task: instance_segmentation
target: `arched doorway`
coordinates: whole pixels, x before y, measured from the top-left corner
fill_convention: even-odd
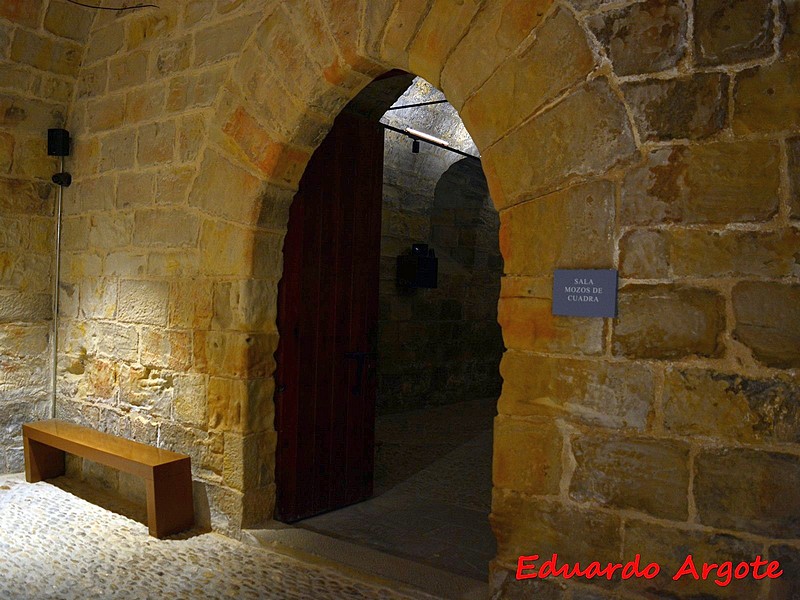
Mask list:
[[[389,129],[385,149],[377,157],[387,171],[377,200],[383,226],[375,230],[374,203],[366,198],[374,192],[375,147],[359,134],[366,121],[354,122],[357,113],[378,118],[386,107],[387,78],[367,87],[344,110],[309,163],[290,212],[278,322],[282,341],[276,356],[277,497],[276,518],[314,531],[484,581],[496,547],[488,525],[491,497],[491,432],[500,384],[498,368],[503,349],[496,312],[502,266],[498,245],[499,218],[492,204],[478,158],[464,158],[463,150],[451,151],[447,142],[477,153],[453,108],[425,80],[417,80],[386,112],[381,122]],[[439,277],[433,287],[417,287],[398,280],[398,257],[409,253],[413,244],[425,242],[436,256]],[[413,137],[401,133],[410,127],[449,139],[443,146],[411,144]],[[366,348],[348,352],[353,333],[375,332],[359,341]],[[353,297],[371,293],[380,314]],[[394,98],[408,86],[408,75],[398,74]],[[353,438],[371,436],[378,412],[374,468],[371,440]],[[372,480],[376,483],[373,500],[343,510],[328,512],[372,497]],[[366,267],[362,273],[352,272],[354,261]],[[372,291],[362,289],[366,278],[372,278]]]

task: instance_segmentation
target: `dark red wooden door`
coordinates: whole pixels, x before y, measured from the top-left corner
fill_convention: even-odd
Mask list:
[[[278,433],[276,463],[277,519],[290,522],[364,500],[372,495],[376,380],[375,376],[383,157],[383,130],[376,123],[343,113],[309,162],[290,210],[289,226],[284,245],[284,273],[279,289],[278,322],[280,341],[276,357],[276,426]]]

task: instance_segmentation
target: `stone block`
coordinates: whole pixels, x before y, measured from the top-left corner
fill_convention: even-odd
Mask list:
[[[800,3],[796,0],[788,0],[785,4],[785,27],[784,36],[781,44],[782,54],[793,56],[800,54]]]
[[[99,60],[107,58],[117,54],[121,50],[125,43],[125,31],[124,22],[120,21],[116,21],[107,26],[98,29],[93,32],[91,42],[87,47],[84,62],[85,65],[90,65]]]
[[[686,53],[687,9],[683,2],[675,2],[671,0],[648,0],[588,17],[587,22],[604,48],[613,65],[614,71],[619,75],[632,75],[662,71],[676,66]]]
[[[131,169],[134,167],[136,146],[136,129],[128,128],[114,131],[100,138],[100,147],[99,164],[100,170],[104,172],[119,168],[120,169]]]
[[[126,20],[127,28],[127,49],[134,49],[146,43],[151,43],[162,38],[167,38],[176,27],[178,19],[178,5],[168,5],[157,11],[143,11]]]
[[[730,373],[693,368],[684,369],[670,368],[666,373],[664,388],[664,427],[670,432],[684,436],[703,436],[746,443],[771,442],[800,443],[800,379],[787,374],[770,377],[751,377]]]
[[[126,110],[125,119],[127,123],[138,123],[142,121],[155,119],[161,114],[165,106],[166,88],[165,84],[158,84],[149,86],[139,87],[128,92],[126,98]]]
[[[574,317],[560,317],[552,315],[552,297],[501,297],[498,303],[498,321],[501,326],[505,347],[511,349],[532,351],[597,355],[602,353],[604,342],[604,328],[602,319],[597,319]]]
[[[10,57],[14,62],[26,64],[40,70],[60,75],[75,77],[80,66],[82,47],[72,41],[50,38],[25,29],[18,29],[11,46]]]
[[[69,217],[64,219],[62,226],[62,248],[66,251],[71,251],[86,250],[88,247],[89,217]]]
[[[492,199],[499,210],[522,200],[534,198],[566,184],[571,179],[603,174],[614,167],[629,162],[637,153],[627,115],[621,102],[613,93],[605,79],[597,79],[581,88],[499,141],[483,153],[482,162],[489,182]]]
[[[668,285],[630,285],[620,289],[618,303],[618,318],[615,322],[611,348],[615,355],[642,358],[672,359],[693,356],[717,357],[722,355],[724,349],[720,339],[725,327],[725,302],[721,295],[712,290]]]
[[[515,493],[495,489],[493,493],[492,510],[490,522],[497,540],[498,550],[496,560],[516,564],[519,556],[535,554],[548,558],[555,553],[562,562],[587,564],[592,561],[603,563],[618,561],[621,545],[620,520],[618,516],[608,513],[562,505],[558,502],[527,498]],[[579,530],[582,535],[574,535]]]
[[[651,230],[637,230],[627,231],[620,240],[619,244],[620,260],[620,274],[621,278],[644,279],[667,279],[670,275],[670,256],[668,252],[670,237],[668,232]]]
[[[62,127],[65,119],[65,110],[63,106],[37,100],[6,94],[0,94],[0,125],[8,129],[13,128],[17,131],[26,131],[40,133],[45,129],[53,127]]]
[[[169,284],[165,282],[140,280],[122,280],[119,284],[118,318],[120,321],[163,326],[167,324],[167,313],[169,290]]]
[[[701,65],[713,65],[728,64],[768,57],[773,54],[773,41],[774,13],[772,3],[768,0],[749,0],[745,2],[734,0],[698,0],[694,7],[695,31],[694,36],[696,61]]]
[[[275,455],[276,435],[274,431],[265,431],[243,436],[237,433],[225,433],[223,471],[223,479],[226,484],[237,490],[248,490],[255,489],[263,485],[269,485],[272,481],[272,472],[274,468],[274,458],[267,459]]]
[[[43,23],[46,30],[60,37],[71,39],[82,44],[86,41],[92,24],[93,16],[91,12],[81,7],[65,2],[50,2],[47,7]],[[37,2],[31,3],[22,1],[27,4],[42,4]]]
[[[116,56],[109,60],[108,88],[110,92],[125,88],[133,87],[143,83],[147,80],[148,53],[141,50],[136,51]]]
[[[427,12],[431,4],[430,0],[406,0],[394,3],[394,9],[389,14],[382,32],[382,38],[378,55],[388,64],[394,65],[398,68],[405,68],[408,64],[407,49],[413,40],[414,36]]]
[[[422,77],[436,87],[440,87],[439,76],[445,61],[457,43],[461,40],[482,3],[480,0],[467,0],[461,3],[454,5],[439,3],[434,3],[425,17],[410,46],[408,53],[410,71]]]
[[[247,378],[262,378],[270,376],[275,369],[274,353],[277,348],[277,334],[265,334],[219,331],[194,331],[194,367],[201,372],[222,377]]]
[[[247,171],[219,154],[207,151],[195,183],[192,187],[189,197],[189,205],[198,207],[211,214],[245,224],[253,224],[257,218],[256,212],[257,208],[253,202],[261,184],[260,180]]]
[[[137,362],[139,357],[139,333],[135,327],[120,325],[116,323],[96,323],[84,338],[89,338],[90,346],[94,349],[98,356],[114,360],[122,360],[132,362]]]
[[[222,221],[206,220],[201,225],[200,239],[201,265],[201,272],[205,275],[249,275],[251,266],[249,259],[252,255],[253,235],[251,231]]]
[[[669,233],[669,258],[674,276],[711,278],[718,277],[751,277],[778,278],[800,275],[800,232],[796,228],[768,232],[731,231],[713,232],[694,230],[676,230]]]
[[[179,168],[172,167],[161,171],[156,174],[155,200],[157,204],[166,205],[179,205],[186,204],[189,192],[197,172],[196,168],[191,167]]]
[[[558,494],[562,470],[561,459],[563,443],[562,435],[553,419],[542,418],[522,421],[498,415],[495,420],[494,433],[495,442],[493,452],[493,484],[497,487],[540,496]]]
[[[94,279],[81,282],[80,287],[80,299],[79,316],[83,318],[92,319],[114,319],[117,313],[117,303],[118,293],[116,280],[110,279]]]
[[[800,551],[798,548],[786,545],[775,545],[770,548],[769,555],[769,560],[775,560],[779,562],[784,573],[781,577],[770,582],[770,590],[768,600],[780,600],[800,597]]]
[[[87,104],[87,112],[92,116],[87,121],[87,127],[90,132],[98,132],[117,128],[124,122],[125,116],[125,96],[121,93],[112,95],[108,95],[101,98],[90,100]]]
[[[656,79],[630,83],[621,86],[631,109],[642,141],[666,141],[676,139],[702,139],[718,133],[725,127],[727,118],[728,92],[729,79],[726,75],[718,73],[700,73],[690,76],[671,79]]]
[[[275,330],[275,322],[277,311],[277,283],[269,280],[246,280],[234,282],[222,282],[215,285],[214,294],[214,316],[212,322],[214,328],[231,330],[258,331]]]
[[[208,429],[245,433],[272,430],[274,418],[274,379],[266,378],[245,380],[211,377],[209,381],[208,396]]]
[[[800,487],[800,456],[740,448],[730,449],[715,449],[702,452],[695,460],[694,495],[700,523],[719,528],[744,531],[769,537],[787,539],[800,537],[800,496],[796,492]]]
[[[49,183],[18,179],[0,178],[0,213],[5,216],[16,215],[29,215],[52,216],[53,212],[53,186]]]
[[[178,140],[178,156],[181,161],[186,162],[197,160],[203,141],[207,138],[206,129],[206,122],[205,115],[201,114],[192,114],[183,116],[179,119]]]
[[[80,212],[84,213],[92,211],[110,211],[115,208],[114,177],[111,175],[103,175],[105,176],[82,180],[76,183],[73,193],[76,198],[80,201]],[[65,194],[65,204],[69,196]]]
[[[89,233],[89,244],[92,248],[103,250],[119,248],[130,244],[133,219],[131,214],[119,213],[104,213],[95,213],[89,217],[90,226]]]
[[[149,171],[135,171],[133,172],[119,173],[118,178],[116,200],[116,209],[123,209],[134,208],[142,206],[150,206],[153,204],[154,190],[154,174]]]
[[[69,104],[72,99],[74,90],[74,80],[57,75],[42,73],[35,81],[31,90],[37,97],[46,98],[50,101],[60,103],[64,105]]]
[[[213,294],[213,283],[204,279],[182,279],[174,281],[171,285],[169,304],[169,324],[170,328],[201,329],[210,327],[213,310],[212,302]]]
[[[734,92],[734,109],[732,125],[734,133],[745,134],[756,132],[795,131],[800,127],[800,57],[783,59],[762,67],[757,67],[743,72],[737,77]]]
[[[649,367],[639,364],[538,356],[508,351],[503,356],[500,366],[500,371],[504,381],[502,394],[499,399],[498,412],[505,415],[565,417],[583,423],[612,428],[628,428],[643,430],[652,416],[655,391],[654,375]]]
[[[0,6],[0,16],[14,23],[17,23],[32,28],[36,28],[39,24],[42,9],[44,4],[42,0],[9,0],[4,2]]]
[[[453,105],[460,108],[473,90],[481,85],[495,70],[519,45],[540,22],[552,4],[552,0],[501,0],[496,2],[486,3],[473,21],[464,37],[452,52],[445,65],[441,75],[441,87]],[[470,65],[467,70],[463,65]]]
[[[154,50],[152,64],[150,68],[151,75],[160,76],[165,76],[174,74],[189,68],[191,61],[192,41],[188,35],[173,41],[166,42]]]
[[[26,357],[36,356],[45,353],[48,347],[49,334],[50,326],[45,324],[31,325],[7,324],[0,324],[0,346],[3,356]]]
[[[4,174],[10,172],[13,162],[15,139],[10,133],[0,132],[0,171]]]
[[[25,227],[26,223],[21,219],[17,219],[0,217],[0,248],[21,248],[26,242],[27,232]]]
[[[795,368],[800,366],[800,285],[796,285],[766,282],[741,282],[734,287],[732,297],[736,322],[733,337],[750,348],[757,360],[771,367],[786,368]]]
[[[184,249],[180,250],[150,251],[147,256],[147,274],[152,277],[162,278],[163,277],[173,278],[192,277],[197,275],[200,270],[201,257],[199,251],[195,249]]]
[[[72,139],[72,154],[76,164],[80,164],[87,177],[98,173],[99,165],[99,138],[96,136],[91,136],[87,131],[86,137],[82,137],[76,140]],[[65,201],[65,209],[67,204]]]
[[[778,212],[780,179],[780,154],[778,146],[773,143],[760,141],[746,142],[742,141],[713,143],[695,146],[658,149],[648,154],[644,163],[630,170],[622,184],[620,216],[622,224],[697,223],[719,223],[765,221],[770,219]]]
[[[138,131],[137,156],[137,161],[140,166],[150,165],[167,162],[174,159],[176,143],[176,127],[174,121],[166,121],[141,126]]]
[[[133,223],[133,243],[138,246],[145,247],[166,247],[173,248],[189,246],[194,247],[197,243],[200,226],[200,221],[197,215],[183,208],[178,209],[168,208],[157,208],[153,209],[142,209],[135,212]]]
[[[505,273],[512,275],[548,276],[554,268],[608,268],[613,265],[614,245],[614,188],[610,182],[601,180],[590,183],[571,187],[525,203],[514,206],[500,213],[500,249],[503,255]]]
[[[147,273],[147,254],[134,254],[127,250],[123,250],[119,252],[110,252],[103,260],[103,265],[102,274],[107,277],[140,277]]]
[[[245,41],[260,21],[251,15],[245,15],[212,26],[197,33],[194,37],[194,65],[199,66],[211,64],[227,58],[230,58],[241,52]]]
[[[216,97],[224,82],[227,70],[222,68],[208,69],[189,75],[176,77],[171,79],[167,93],[166,102],[166,111],[171,112],[177,112],[182,113],[190,109],[210,106]]]
[[[81,70],[78,77],[77,88],[77,98],[95,98],[104,94],[108,85],[108,61],[103,61],[91,67],[87,67]]]
[[[638,438],[626,438],[591,435],[571,439],[572,452],[577,463],[570,485],[570,498],[580,502],[586,502],[605,507],[639,511],[656,517],[677,520],[686,520],[688,516],[689,468],[689,443]]]
[[[755,580],[751,576],[742,580],[732,580],[729,586],[722,587],[713,582],[719,577],[717,570],[712,571],[710,578],[697,580],[690,575],[684,576],[675,582],[672,578],[680,569],[689,554],[700,571],[704,562],[718,564],[731,560],[735,566],[740,562],[751,562],[759,555],[764,556],[762,544],[725,534],[719,534],[686,527],[671,527],[660,524],[630,520],[625,523],[625,550],[623,554],[623,561],[633,560],[636,554],[640,554],[642,564],[654,562],[661,567],[660,574],[653,580],[633,578],[622,583],[620,588],[630,593],[638,592],[650,597],[687,599],[692,598],[739,599],[760,597],[764,582]],[[763,573],[763,566],[758,572]]]
[[[25,179],[30,178],[45,179],[48,174],[58,172],[58,159],[48,156],[41,151],[42,143],[41,138],[31,138],[27,136],[17,136],[15,152],[15,158],[12,167],[12,172],[15,176]]]
[[[173,432],[178,429],[178,425],[169,420],[172,408],[174,393],[174,383],[172,374],[136,364],[132,365],[122,363],[119,367],[119,372],[116,376],[119,383],[119,404],[138,408],[161,423],[161,440],[163,445],[170,449],[181,447],[175,451],[187,453],[196,456],[191,445],[184,445],[180,446],[174,442],[176,436]]]
[[[788,165],[789,183],[790,211],[791,217],[795,219],[800,219],[800,137],[796,137],[788,140]]]
[[[193,426],[202,428],[206,426],[207,420],[207,383],[206,376],[188,373],[174,375],[175,394],[174,401],[174,409],[175,415],[178,420]]]
[[[190,368],[192,356],[192,334],[185,331],[172,331],[144,327],[141,331],[140,347],[141,351],[140,359],[142,364],[158,368],[164,368],[176,371],[185,371]]]
[[[476,93],[467,100],[460,114],[469,128],[478,147],[486,148],[539,109],[544,105],[583,81],[595,65],[595,59],[581,27],[569,12],[563,9],[557,11],[539,26],[535,40],[523,53],[508,60],[499,67]]]

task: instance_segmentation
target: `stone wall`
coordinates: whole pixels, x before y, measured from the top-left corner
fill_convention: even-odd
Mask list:
[[[502,266],[498,245],[499,218],[491,203],[479,162],[422,142],[419,154],[411,153],[411,141],[406,136],[386,130],[382,219],[379,351],[377,411],[383,414],[498,395],[500,390],[498,364],[503,350],[496,310]],[[461,150],[478,154],[456,111],[447,103],[386,112],[382,121],[401,129],[408,127],[433,134]],[[401,289],[396,282],[396,257],[408,253],[415,242],[429,243],[438,257],[439,279],[437,289]],[[396,107],[444,99],[443,94],[419,78],[395,103]]]
[[[50,345],[52,317],[52,274],[54,251],[54,217],[57,189],[50,179],[58,170],[58,160],[47,156],[47,128],[64,127],[69,102],[83,52],[83,42],[91,24],[91,17],[62,1],[21,0],[0,2],[0,473],[23,471],[21,423],[48,417],[50,413]]]
[[[492,198],[500,213],[504,267],[499,314],[506,350],[501,368],[504,381],[495,428],[493,525],[499,545],[491,582],[498,595],[555,598],[717,597],[783,600],[800,590],[798,570],[800,458],[797,415],[800,282],[797,272],[800,15],[798,1],[660,0],[403,1],[327,0],[280,3],[263,0],[208,0],[126,13],[98,14],[85,50],[68,122],[77,140],[65,235],[64,312],[59,393],[62,416],[191,453],[197,482],[220,530],[235,531],[272,514],[274,438],[271,414],[275,287],[282,271],[281,244],[289,204],[306,162],[339,110],[373,78],[392,67],[413,71],[444,91],[479,147]],[[633,580],[586,587],[580,582],[514,582],[517,555],[553,552],[568,561],[618,561],[637,552],[671,570],[690,552],[712,562],[765,555],[782,560],[786,571],[779,581],[737,581],[723,589],[709,581]],[[575,319],[550,316],[551,272],[558,267],[618,267],[622,275],[618,319]],[[36,216],[35,204],[16,219],[30,223]]]

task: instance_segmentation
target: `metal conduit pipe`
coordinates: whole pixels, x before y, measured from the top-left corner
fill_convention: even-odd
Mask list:
[[[60,288],[59,284],[60,278],[61,238],[63,192],[64,185],[58,182],[58,190],[56,206],[55,249],[53,283],[52,322],[53,323],[52,342],[51,414],[51,419],[56,417],[56,406],[58,362],[57,356],[58,348],[58,324],[59,326],[58,314],[60,294]],[[60,173],[64,173],[64,156],[60,157]]]

